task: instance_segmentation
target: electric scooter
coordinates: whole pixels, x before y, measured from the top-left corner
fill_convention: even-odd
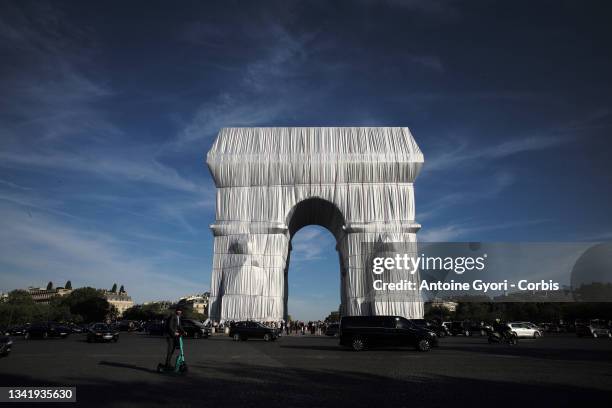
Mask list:
[[[182,334],[179,338],[179,353],[176,359],[175,366],[173,367],[166,367],[164,363],[159,363],[157,367],[157,372],[162,373],[185,374],[188,370],[187,364],[186,364],[184,355],[183,344],[183,337]]]

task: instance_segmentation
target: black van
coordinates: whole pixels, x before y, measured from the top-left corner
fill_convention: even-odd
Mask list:
[[[376,346],[414,346],[420,351],[429,351],[431,347],[437,346],[438,342],[437,336],[430,330],[417,326],[405,318],[398,316],[347,316],[341,318],[339,335],[340,341],[340,345],[351,347],[357,351]]]

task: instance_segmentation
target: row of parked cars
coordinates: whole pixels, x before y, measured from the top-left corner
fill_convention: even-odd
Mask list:
[[[210,328],[199,321],[194,319],[189,319],[181,318],[181,324],[185,332],[185,337],[188,337],[198,339],[207,339],[211,333]],[[145,333],[149,335],[165,335],[165,322],[161,320],[157,321],[151,321],[147,322],[142,326]]]
[[[102,332],[109,332],[116,333],[115,338],[118,338],[118,328],[112,325],[108,325],[104,323],[97,323],[80,325],[70,324],[62,324],[54,322],[37,322],[21,326],[15,326],[3,332],[7,336],[23,336],[24,339],[39,338],[45,339],[50,338],[59,338],[63,339],[72,334],[86,333],[88,341],[93,340],[97,337],[97,333]]]
[[[27,339],[31,337],[41,337],[45,338],[50,337],[64,337],[74,333],[82,333],[86,327],[85,325],[67,324],[62,324],[54,322],[35,322],[31,324],[16,325],[0,329],[0,333],[9,336],[22,336]]]
[[[86,333],[88,341],[96,341],[100,338],[112,341],[118,341],[119,333],[126,331],[144,331],[148,334],[155,335],[161,335],[165,334],[164,321],[151,321],[143,323],[126,320],[109,324],[101,322],[79,325],[71,323],[59,323],[50,321],[36,322],[29,324],[6,327],[0,327],[0,338],[21,337],[25,339],[36,338],[65,338],[72,334]],[[210,329],[202,323],[196,320],[190,319],[182,319],[182,325],[188,337],[197,338],[208,338],[210,335]]]
[[[568,333],[575,332],[578,337],[612,337],[612,329],[607,322],[600,319],[593,319],[586,321],[577,320],[573,324],[551,323],[543,323],[535,324],[531,322],[523,321],[518,321],[506,323],[510,329],[512,334],[517,337],[532,338],[542,337],[546,333]],[[492,329],[492,325],[482,323],[478,324],[468,321],[457,321],[437,323],[438,322],[421,319],[412,319],[414,323],[422,327],[426,327],[435,332],[439,337],[450,336],[471,336],[478,335],[485,336]]]

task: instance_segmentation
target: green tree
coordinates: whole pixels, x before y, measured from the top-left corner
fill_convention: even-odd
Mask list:
[[[184,301],[186,300],[182,300],[177,303],[177,307],[180,307],[183,311],[183,316],[185,316],[185,318],[199,320],[204,320],[206,319],[205,315],[197,312],[193,309],[193,305],[191,303]]]
[[[39,320],[47,320],[48,316],[49,306],[42,304],[36,304],[28,291],[22,290],[14,290],[9,292],[7,301],[0,305],[0,324],[8,326],[18,324],[22,324]]]
[[[53,288],[53,283],[50,281],[49,281],[46,288],[48,290],[52,290]]]
[[[121,293],[125,293],[125,290],[123,285],[121,285],[119,292]]]
[[[118,319],[120,314],[119,313],[118,309],[113,305],[110,305],[110,309],[106,317],[108,319],[113,320],[113,321]]]
[[[64,322],[69,322],[74,320],[74,317],[70,310],[69,306],[64,303],[62,298],[58,297],[54,297],[50,302],[48,306],[48,319],[53,321]]]
[[[12,291],[8,293],[7,303],[13,305],[32,305],[35,303],[31,295],[28,291],[24,290],[17,289]]]
[[[117,291],[117,285],[118,284],[114,283],[111,289],[111,292],[116,293]]]
[[[64,285],[65,289],[70,289],[70,290],[72,289],[72,285],[70,280],[68,280],[65,285],[65,287]]]
[[[111,306],[103,295],[102,291],[89,287],[75,289],[70,295],[63,298],[63,304],[68,306],[72,315],[80,315],[85,322],[104,321],[111,311]]]

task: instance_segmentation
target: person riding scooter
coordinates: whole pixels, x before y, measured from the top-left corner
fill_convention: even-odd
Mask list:
[[[497,318],[491,329],[488,334],[488,343],[497,343],[506,342],[510,344],[516,344],[517,342],[516,336],[513,334],[508,324],[502,323]]]
[[[167,349],[165,364],[165,368],[171,368],[171,361],[174,354],[177,348],[179,348],[179,337],[185,333],[185,332],[181,324],[182,309],[179,307],[177,307],[174,314],[172,314],[166,319],[165,326]]]

